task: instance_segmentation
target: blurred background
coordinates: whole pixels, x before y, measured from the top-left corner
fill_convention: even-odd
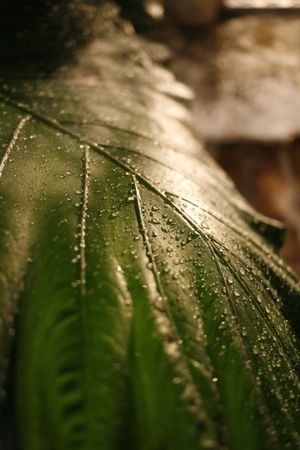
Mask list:
[[[193,105],[193,113],[196,128],[205,141],[210,152],[235,182],[238,189],[258,211],[285,223],[290,231],[282,254],[296,272],[300,275],[300,0],[148,0],[144,6],[153,20],[159,24],[150,36],[167,43],[173,50],[171,67],[178,78],[192,87],[196,95]]]

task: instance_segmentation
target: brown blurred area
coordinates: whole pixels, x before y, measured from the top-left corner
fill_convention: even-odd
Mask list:
[[[195,127],[208,145],[212,154],[234,181],[238,189],[259,212],[284,222],[289,230],[283,256],[296,272],[300,275],[300,0],[224,0],[223,7],[215,21],[202,27],[188,26],[185,20],[184,27],[168,18],[158,33],[158,38],[168,43],[174,50],[172,68],[178,78],[192,87],[195,93],[195,100],[193,106]]]
[[[213,153],[217,160],[234,181],[238,189],[258,211],[266,215],[283,221],[288,229],[287,239],[282,254],[294,270],[300,275],[300,141],[296,141],[290,144],[269,144],[250,142],[237,142],[216,145]]]

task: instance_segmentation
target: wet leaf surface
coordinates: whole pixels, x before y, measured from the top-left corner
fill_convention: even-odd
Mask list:
[[[15,346],[12,369],[13,402],[21,450],[172,449],[297,449],[299,445],[299,356],[295,333],[299,324],[299,281],[277,254],[285,234],[280,224],[255,213],[236,191],[232,183],[207,154],[192,131],[190,116],[183,104],[191,93],[153,60],[159,49],[143,42],[126,27],[114,26],[110,14],[106,32],[80,52],[75,63],[63,66],[46,78],[24,67],[24,74],[3,70],[0,100],[1,154],[0,158],[1,206],[0,212],[1,378],[3,387],[13,340]]]

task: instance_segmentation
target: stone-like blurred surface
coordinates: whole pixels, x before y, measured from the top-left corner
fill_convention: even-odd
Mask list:
[[[262,14],[262,15],[244,16],[227,20],[206,32],[187,34],[174,63],[174,69],[177,75],[195,89],[196,99],[194,106],[196,126],[205,139],[212,141],[230,141],[238,139],[285,142],[294,139],[300,132],[300,16],[296,15],[283,16]]]
[[[249,9],[258,8],[300,8],[300,0],[225,0],[225,5],[230,8],[245,8]]]

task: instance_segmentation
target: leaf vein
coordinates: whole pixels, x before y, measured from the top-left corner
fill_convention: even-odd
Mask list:
[[[135,169],[134,169],[129,165],[109,153],[105,148],[106,146],[100,145],[97,143],[91,141],[85,137],[83,137],[66,127],[56,120],[45,116],[44,115],[32,110],[26,105],[16,101],[0,93],[0,99],[5,102],[14,106],[39,120],[63,133],[67,134],[80,142],[88,145],[95,150],[120,167],[134,175],[175,209],[181,218],[190,225],[193,230],[195,226],[187,214],[172,201],[168,197],[165,192],[163,192],[150,181]],[[299,290],[299,284],[295,279],[294,274],[286,267],[286,274],[288,277],[290,282],[294,287],[294,289]],[[282,264],[281,259],[274,254],[270,253],[270,257],[275,265],[280,269],[282,269]],[[109,146],[107,147],[111,148],[113,147]]]
[[[13,133],[9,143],[7,146],[3,156],[0,162],[0,179],[2,175],[9,158],[14,147],[15,147],[18,140],[21,132],[25,126],[26,124],[30,119],[30,115],[27,115],[21,119],[18,124]]]
[[[204,409],[202,408],[203,402],[199,393],[196,387],[188,365],[185,360],[184,356],[178,344],[179,338],[177,334],[177,328],[170,310],[169,310],[167,298],[160,280],[158,271],[147,232],[143,214],[141,198],[137,180],[135,175],[132,176],[135,190],[136,200],[136,206],[137,216],[141,234],[145,245],[147,255],[157,288],[158,293],[163,301],[159,305],[159,314],[164,314],[164,319],[168,324],[168,336],[165,336],[165,331],[159,330],[162,335],[166,338],[168,337],[171,342],[164,345],[167,355],[172,359],[175,364],[175,368],[180,378],[186,381],[186,385],[182,388],[184,389],[183,396],[191,405],[189,409],[196,419],[199,425],[207,431],[207,422],[208,420]],[[168,350],[168,345],[171,348]],[[162,313],[162,307],[164,310]]]

